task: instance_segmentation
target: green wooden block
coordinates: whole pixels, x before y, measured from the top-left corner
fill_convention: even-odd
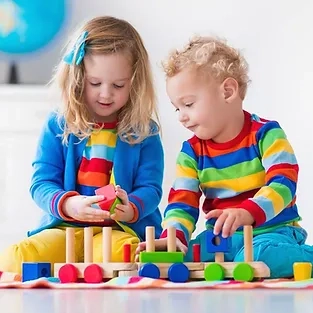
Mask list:
[[[183,263],[184,261],[184,256],[183,252],[169,252],[163,251],[149,252],[143,251],[145,252],[140,252],[139,259],[140,263]]]

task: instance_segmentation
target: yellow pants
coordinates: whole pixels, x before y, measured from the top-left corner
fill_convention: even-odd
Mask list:
[[[9,247],[3,252],[0,255],[0,271],[6,271],[21,274],[22,266],[22,262],[48,262],[52,264],[52,271],[54,263],[65,263],[66,259],[66,233],[65,228],[58,228],[48,229],[25,239],[20,242]],[[125,232],[118,230],[112,230],[112,262],[123,262],[123,248],[124,244],[131,244],[131,261],[134,260],[136,248],[139,242],[139,238]],[[94,262],[102,262],[102,227],[93,227],[93,254]],[[75,228],[75,246],[76,262],[84,262],[84,228]]]

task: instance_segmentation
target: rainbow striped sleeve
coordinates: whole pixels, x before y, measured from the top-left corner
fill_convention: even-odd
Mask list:
[[[272,219],[282,212],[286,207],[287,209],[294,204],[298,177],[298,164],[293,150],[283,131],[277,122],[272,121],[266,123],[260,128],[256,134],[256,139],[262,162],[265,172],[265,183],[253,197],[249,198],[242,203],[241,207],[246,209],[252,213],[257,218],[255,221],[256,226],[264,223]]]
[[[165,211],[162,226],[164,230],[160,237],[162,238],[167,237],[167,233],[166,229],[170,226],[176,227],[176,235],[186,246],[188,243],[194,230],[199,217],[199,201],[202,194],[199,187],[200,184],[198,179],[197,166],[197,157],[189,142],[184,142],[181,150],[178,156],[176,164],[176,179],[170,191],[168,199],[168,205]]]

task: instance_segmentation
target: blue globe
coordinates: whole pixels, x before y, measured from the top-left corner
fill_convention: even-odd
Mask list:
[[[57,35],[63,26],[66,19],[67,12],[66,7],[66,0],[0,0],[0,51],[13,57],[34,52],[47,46]]]

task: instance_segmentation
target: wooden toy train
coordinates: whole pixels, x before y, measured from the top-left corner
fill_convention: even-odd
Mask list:
[[[268,267],[264,262],[253,262],[252,230],[252,226],[244,226],[244,262],[224,262],[224,253],[228,252],[231,246],[231,238],[224,238],[219,235],[215,236],[212,230],[207,230],[205,247],[206,251],[215,254],[215,262],[201,262],[200,257],[200,244],[193,245],[193,262],[184,262],[184,254],[176,250],[176,232],[175,228],[168,228],[167,251],[155,251],[155,233],[153,227],[146,227],[146,251],[141,252],[139,256],[139,262],[132,262],[131,257],[131,246],[128,244],[124,245],[123,263],[111,262],[112,245],[111,240],[112,228],[108,227],[103,227],[103,240],[102,244],[103,256],[102,263],[93,263],[93,227],[86,227],[84,230],[84,263],[79,263],[75,262],[75,234],[73,228],[66,228],[66,263],[58,263],[54,264],[54,277],[58,278],[61,283],[67,283],[83,281],[87,283],[99,283],[111,278],[121,276],[136,276],[166,279],[173,282],[185,282],[193,280],[199,280],[214,281],[226,279],[233,279],[239,281],[251,281],[254,279],[270,277],[270,271]],[[27,272],[27,263],[23,263],[23,270]],[[35,263],[42,268],[41,263]]]
[[[84,263],[75,263],[75,234],[73,228],[66,228],[66,263],[54,263],[54,276],[64,283],[77,282],[82,280],[88,283],[99,283],[104,280],[119,276],[137,276],[168,279],[173,282],[185,282],[191,280],[221,280],[229,278],[241,281],[250,281],[256,278],[265,278],[270,276],[270,271],[267,265],[262,262],[254,262],[252,241],[253,235],[252,226],[244,226],[244,262],[224,262],[224,253],[228,252],[231,247],[231,238],[224,238],[219,235],[215,236],[212,230],[207,230],[205,248],[197,244],[193,246],[193,262],[184,262],[184,254],[176,250],[176,229],[168,228],[167,251],[155,251],[155,231],[153,227],[146,227],[146,251],[141,252],[139,256],[139,262],[131,262],[131,247],[128,243],[123,250],[124,254],[122,263],[111,262],[112,246],[112,227],[103,227],[102,245],[103,255],[102,263],[93,263],[93,227],[84,228]],[[22,275],[23,281],[34,279],[44,276],[51,276],[51,263],[23,263]],[[95,190],[97,195],[103,195],[104,199],[94,207],[112,212],[120,199],[116,198],[115,185],[111,184]],[[200,262],[200,248],[215,254],[215,262]]]

